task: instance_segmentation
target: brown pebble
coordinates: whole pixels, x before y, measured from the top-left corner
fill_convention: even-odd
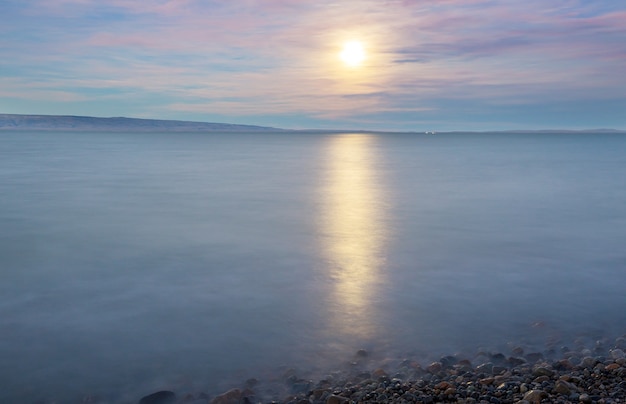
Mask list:
[[[435,388],[440,390],[444,390],[451,387],[453,385],[451,385],[447,382],[443,381],[434,386],[436,387]]]
[[[326,404],[342,404],[349,400],[345,397],[343,397],[336,395],[330,395],[326,401]]]
[[[439,362],[433,362],[428,366],[426,370],[430,373],[433,374],[435,374],[441,371],[442,369],[442,364]]]
[[[620,365],[616,363],[612,363],[612,364],[607,365],[605,369],[608,371],[612,371],[620,368],[621,367]]]
[[[453,387],[448,387],[444,392],[445,395],[447,395],[451,396],[456,394],[456,389]]]
[[[539,404],[540,404],[542,399],[548,396],[547,393],[541,390],[530,390],[524,395],[523,399],[532,403]]]
[[[494,383],[495,379],[496,378],[490,377],[482,379],[481,378],[479,382],[484,385],[490,385]]]
[[[555,392],[560,394],[569,396],[571,394],[573,385],[571,385],[567,382],[563,380],[558,380],[555,384],[554,390]]]
[[[384,377],[389,375],[383,370],[384,369],[379,368],[372,372],[372,376],[375,377]]]
[[[211,404],[238,404],[242,398],[242,394],[241,390],[235,388],[215,397],[211,402]]]

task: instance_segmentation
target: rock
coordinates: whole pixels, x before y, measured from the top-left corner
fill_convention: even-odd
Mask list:
[[[508,360],[507,360],[510,365],[514,367],[519,366],[527,362],[523,358],[515,357],[509,357]]]
[[[540,366],[533,369],[533,375],[537,377],[542,376],[546,376],[551,377],[554,375],[554,371],[548,368],[543,366]]]
[[[572,386],[567,382],[563,380],[558,380],[555,384],[554,390],[556,393],[568,396],[572,393]]]
[[[369,355],[367,351],[364,349],[360,349],[356,352],[356,356],[360,358],[364,358],[368,356]]]
[[[456,389],[453,387],[448,387],[444,392],[445,395],[452,396],[456,394]]]
[[[159,391],[152,394],[145,396],[139,400],[139,404],[174,404],[176,401],[176,396],[174,392],[168,391]]]
[[[451,386],[451,384],[445,381],[438,383],[434,386],[435,389],[440,390],[444,390]]]
[[[613,363],[608,365],[604,368],[608,371],[612,371],[620,368],[620,365],[616,363]]]
[[[242,398],[242,393],[240,389],[235,388],[228,391],[222,394],[217,396],[211,400],[211,404],[239,404]]]
[[[545,398],[548,396],[547,393],[542,390],[538,390],[534,389],[536,390],[531,390],[526,393],[523,398],[523,400],[525,400],[531,403],[539,404],[543,398]]]
[[[466,359],[462,359],[464,360],[459,361],[457,365],[455,367],[459,370],[461,370],[467,372],[472,371],[472,365],[470,361]]]
[[[535,352],[536,353],[530,353],[525,356],[526,360],[531,364],[533,364],[543,359],[543,355],[544,354]]]
[[[585,393],[584,393],[579,396],[579,401],[585,404],[589,404],[593,401],[589,395]]]
[[[626,355],[622,349],[613,349],[609,351],[609,352],[612,358],[612,359],[616,360],[617,359],[621,359],[626,357]]]
[[[505,372],[506,372],[507,368],[506,368],[502,366],[493,366],[492,371],[493,374],[495,375],[499,375]]]
[[[443,368],[449,368],[453,366],[458,363],[458,360],[453,356],[445,356],[441,358],[439,362],[441,363]]]
[[[430,364],[426,369],[429,373],[434,374],[439,373],[442,369],[443,367],[441,363],[439,362],[434,362]]]
[[[493,363],[489,362],[488,362],[477,366],[476,369],[477,372],[482,373],[487,373],[491,374],[493,370]]]
[[[383,369],[379,368],[372,372],[372,377],[379,378],[384,377],[388,377],[388,374]]]
[[[559,370],[570,370],[574,368],[574,366],[569,359],[563,359],[561,360],[560,360],[556,363],[555,368]]]
[[[326,399],[326,404],[342,404],[349,400],[345,397],[343,397],[336,395],[332,394],[334,395],[329,396],[327,400]]]
[[[594,358],[589,356],[585,356],[581,361],[580,366],[584,368],[593,368],[597,362],[598,361]]]
[[[512,353],[517,356],[522,356],[524,353],[523,347],[517,346],[512,349]]]

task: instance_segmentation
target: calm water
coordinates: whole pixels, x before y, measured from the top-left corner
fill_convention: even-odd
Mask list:
[[[565,343],[572,338],[624,334],[626,325],[626,136],[607,134],[445,134],[433,136],[398,134],[160,134],[0,132],[0,402],[28,402],[49,397],[70,400],[92,393],[134,402],[143,395],[163,388],[219,392],[253,376],[261,380],[284,366],[323,373],[339,366],[359,348],[368,348],[376,358],[428,357],[502,345],[510,341],[541,349],[548,339]]]

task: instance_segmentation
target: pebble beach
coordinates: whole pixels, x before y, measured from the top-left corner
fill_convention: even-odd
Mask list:
[[[319,379],[312,379],[299,375],[296,369],[287,369],[275,380],[270,383],[264,380],[250,379],[223,393],[212,396],[204,392],[178,392],[162,390],[139,399],[138,404],[176,404],[180,403],[205,404],[275,403],[298,404],[397,403],[489,403],[493,404],[564,403],[605,404],[626,402],[626,336],[588,342],[574,340],[571,346],[563,345],[540,351],[530,351],[522,346],[511,346],[507,352],[488,352],[480,350],[470,355],[453,354],[425,364],[409,358],[381,362],[373,359],[371,353],[364,349],[358,350],[343,370],[333,372]]]

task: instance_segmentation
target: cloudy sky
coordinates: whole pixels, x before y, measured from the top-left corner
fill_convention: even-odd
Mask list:
[[[0,0],[0,113],[120,116],[254,124],[293,128],[317,128],[399,130],[470,130],[609,127],[626,129],[626,1],[616,0],[122,0]],[[346,42],[359,41],[364,59],[349,65],[339,57]]]

